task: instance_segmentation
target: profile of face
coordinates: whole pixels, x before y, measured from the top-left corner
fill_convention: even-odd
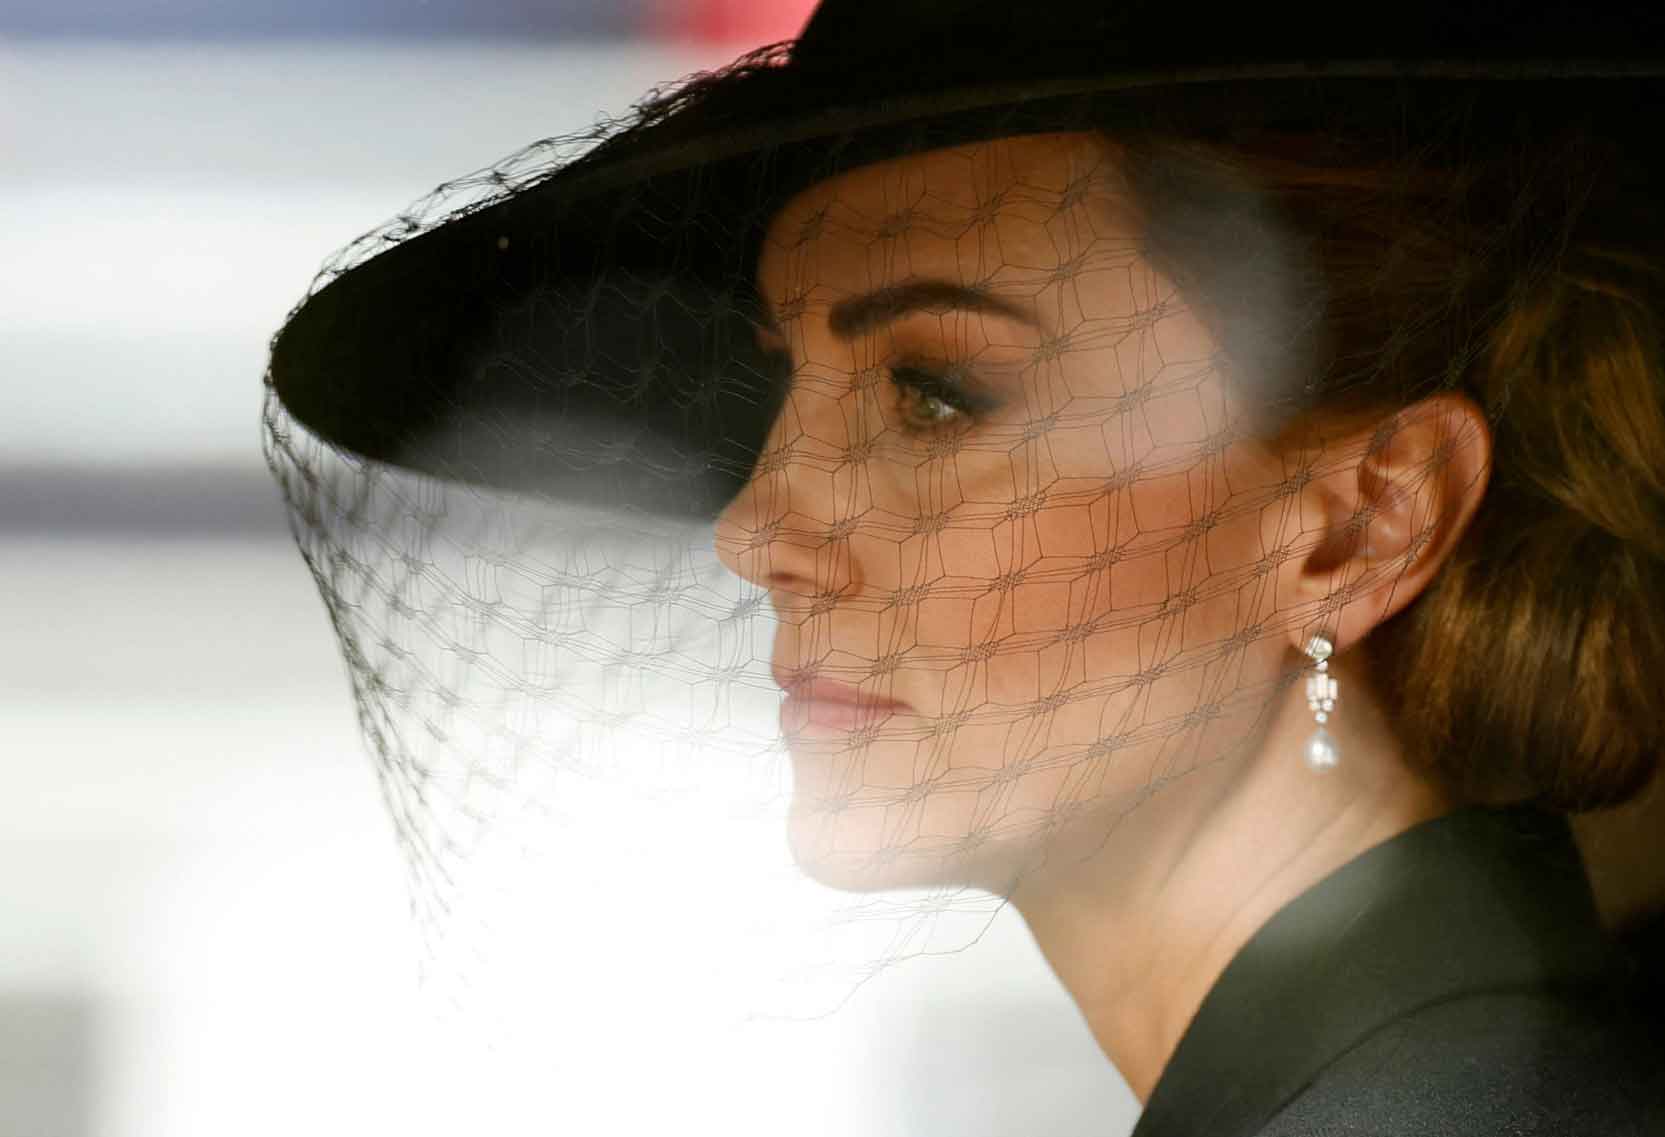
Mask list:
[[[822,882],[853,889],[962,884],[1000,890],[1066,835],[1101,832],[1167,782],[1242,753],[1268,700],[1266,689],[1289,642],[1252,633],[1280,609],[1279,574],[1267,555],[1293,532],[1281,465],[1233,427],[1235,409],[1218,342],[1173,285],[1142,254],[1138,211],[1118,180],[1114,146],[1094,134],[1018,136],[918,153],[852,169],[801,192],[773,217],[756,274],[774,326],[765,334],[792,357],[790,388],[749,482],[718,520],[717,545],[729,569],[765,588],[779,621],[771,668],[788,695],[780,715],[795,774],[790,840],[799,865]]]

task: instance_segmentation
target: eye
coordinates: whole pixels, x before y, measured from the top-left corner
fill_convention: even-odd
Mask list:
[[[916,364],[900,364],[890,368],[890,377],[893,384],[903,395],[902,415],[905,427],[910,433],[924,433],[963,421],[974,421],[986,408],[985,401],[972,394],[960,381],[953,368],[928,366]]]

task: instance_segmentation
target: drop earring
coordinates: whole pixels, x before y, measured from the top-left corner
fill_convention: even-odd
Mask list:
[[[1334,708],[1338,690],[1335,678],[1328,673],[1329,659],[1334,649],[1333,641],[1321,634],[1310,637],[1304,652],[1314,661],[1315,673],[1307,678],[1306,691],[1309,708],[1314,714],[1317,727],[1306,743],[1305,758],[1307,765],[1316,772],[1322,772],[1337,766],[1340,756],[1339,747],[1324,725]]]

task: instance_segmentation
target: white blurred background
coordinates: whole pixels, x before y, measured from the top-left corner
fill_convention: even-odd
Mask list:
[[[1126,1133],[1138,1109],[1016,921],[1004,917],[972,952],[894,968],[831,1019],[712,1050],[679,1076],[619,1070],[615,1110],[600,1087],[584,1098],[526,1092],[536,1055],[475,1067],[457,1060],[415,982],[418,958],[398,855],[353,718],[343,666],[260,459],[257,420],[266,341],[327,253],[443,180],[627,106],[648,87],[791,32],[805,4],[450,1],[267,5],[182,1],[147,6],[0,0],[0,455],[0,1137],[212,1137],[290,1134],[643,1132],[952,1135]]]

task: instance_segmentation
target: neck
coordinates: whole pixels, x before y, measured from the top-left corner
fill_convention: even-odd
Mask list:
[[[1341,746],[1341,765],[1320,775],[1307,767],[1301,755],[1314,724],[1302,697],[1283,702],[1249,760],[1212,763],[1166,784],[1114,818],[1105,839],[1102,814],[1091,855],[1050,856],[1047,865],[1025,876],[1010,895],[1049,964],[1079,1006],[1095,1038],[1141,1102],[1146,1101],[1207,993],[1236,953],[1280,908],[1359,854],[1453,808],[1453,802],[1406,766],[1363,684],[1350,682],[1346,707],[1328,727]]]

